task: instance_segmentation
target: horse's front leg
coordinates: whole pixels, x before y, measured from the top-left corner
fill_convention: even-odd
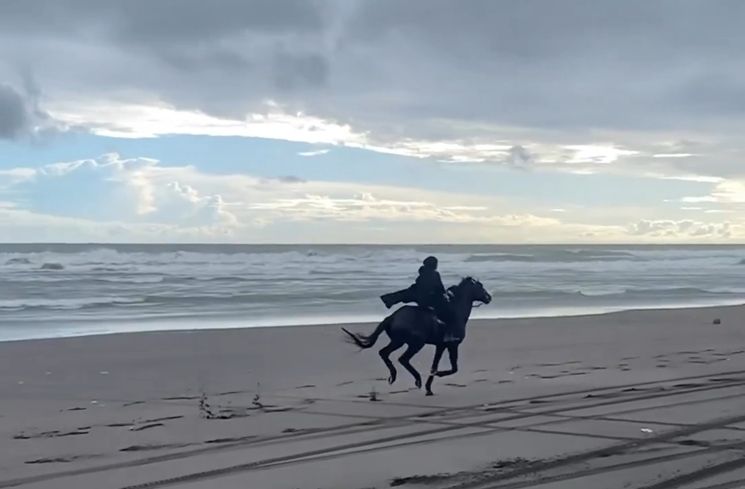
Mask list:
[[[453,344],[447,346],[451,367],[451,369],[446,371],[439,371],[435,372],[435,376],[442,377],[452,375],[458,372],[458,352],[459,344]]]
[[[430,373],[425,386],[426,388],[426,395],[429,396],[433,395],[431,388],[432,383],[437,372],[438,366],[445,349],[445,346],[441,344],[436,345],[436,349]]]

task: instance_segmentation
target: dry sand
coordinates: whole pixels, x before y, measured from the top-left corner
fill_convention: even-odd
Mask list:
[[[745,488],[745,307],[663,311],[639,311],[587,317],[473,322],[461,352],[461,371],[452,377],[435,381],[435,397],[425,397],[402,368],[395,386],[385,383],[387,372],[374,351],[359,352],[343,341],[337,326],[130,334],[0,343],[0,486],[45,489],[201,488],[354,489],[398,487],[447,488],[690,488]],[[428,347],[413,362],[424,374],[433,352]],[[371,329],[369,325],[351,327],[359,332]]]

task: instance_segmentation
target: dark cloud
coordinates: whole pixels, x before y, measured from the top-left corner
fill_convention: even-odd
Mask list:
[[[20,72],[23,90],[18,90],[12,86],[0,83],[0,139],[18,139],[25,138],[31,141],[38,142],[59,132],[64,126],[50,116],[40,105],[41,92],[34,79],[28,73]]]
[[[23,32],[32,35],[65,32],[78,37],[92,36],[102,38],[115,37],[123,40],[151,44],[176,41],[193,44],[202,40],[217,40],[234,34],[251,30],[270,32],[287,31],[292,32],[318,30],[324,25],[319,4],[313,0],[282,0],[277,2],[260,0],[216,0],[210,3],[197,0],[135,0],[104,2],[96,0],[4,0],[0,6],[0,26],[7,31]],[[106,26],[107,30],[96,30]]]
[[[690,125],[694,117],[722,116],[722,111],[743,114],[735,92],[727,86],[745,74],[741,67],[725,61],[737,56],[745,35],[739,25],[745,11],[745,4],[731,1],[626,1],[590,0],[498,2],[479,0],[455,4],[442,0],[405,2],[385,1],[366,1],[345,35],[349,46],[379,46],[388,56],[379,57],[386,70],[378,70],[380,86],[401,86],[416,99],[427,96],[425,117],[438,113],[456,118],[543,127],[653,128]],[[690,107],[701,99],[700,107]]]
[[[23,134],[28,129],[29,121],[29,116],[24,99],[21,95],[11,87],[6,85],[0,85],[0,139],[13,139]]]
[[[519,145],[515,145],[509,149],[506,163],[510,166],[516,168],[530,168],[535,162],[535,158],[527,149]]]
[[[410,139],[503,142],[513,147],[506,163],[525,167],[537,158],[514,141],[561,144],[616,143],[635,149],[657,140],[716,140],[734,144],[745,127],[745,64],[739,62],[745,42],[745,2],[733,0],[569,0],[471,1],[425,0],[214,0],[178,0],[107,2],[96,0],[7,0],[0,3],[0,80],[10,78],[19,63],[26,63],[51,100],[89,98],[94,100],[161,101],[219,116],[242,117],[273,99],[290,112],[299,111],[347,124],[379,141]],[[697,159],[669,161],[678,167],[697,163]],[[720,152],[722,161],[740,152],[739,141],[735,152]]]
[[[328,75],[328,64],[325,58],[316,54],[296,54],[278,53],[275,59],[274,72],[276,86],[289,91],[302,86],[318,87],[324,84]]]
[[[292,175],[289,175],[285,176],[281,176],[277,178],[278,181],[284,183],[307,183],[307,180],[304,179],[300,177]]]

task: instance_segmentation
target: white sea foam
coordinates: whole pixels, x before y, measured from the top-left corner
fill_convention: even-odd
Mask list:
[[[27,329],[32,337],[36,326],[64,321],[71,331],[100,330],[102,323],[125,322],[135,329],[138,323],[178,322],[191,317],[212,325],[228,324],[267,325],[309,322],[376,318],[387,313],[377,296],[410,285],[424,256],[438,255],[445,284],[456,283],[463,275],[477,276],[495,296],[492,305],[477,310],[477,317],[530,316],[569,312],[575,313],[657,306],[676,307],[737,303],[745,296],[745,267],[738,266],[745,258],[745,247],[711,246],[664,247],[490,246],[257,246],[199,245],[0,245],[0,340],[4,325]]]

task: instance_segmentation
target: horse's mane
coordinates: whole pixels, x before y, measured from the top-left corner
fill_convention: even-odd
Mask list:
[[[460,288],[465,284],[470,281],[477,281],[476,279],[470,276],[465,276],[467,277],[462,278],[459,284],[448,287],[447,291],[453,293]]]
[[[478,280],[471,276],[467,276],[463,278],[462,279],[458,286],[461,286],[467,282],[472,281],[477,282]]]

